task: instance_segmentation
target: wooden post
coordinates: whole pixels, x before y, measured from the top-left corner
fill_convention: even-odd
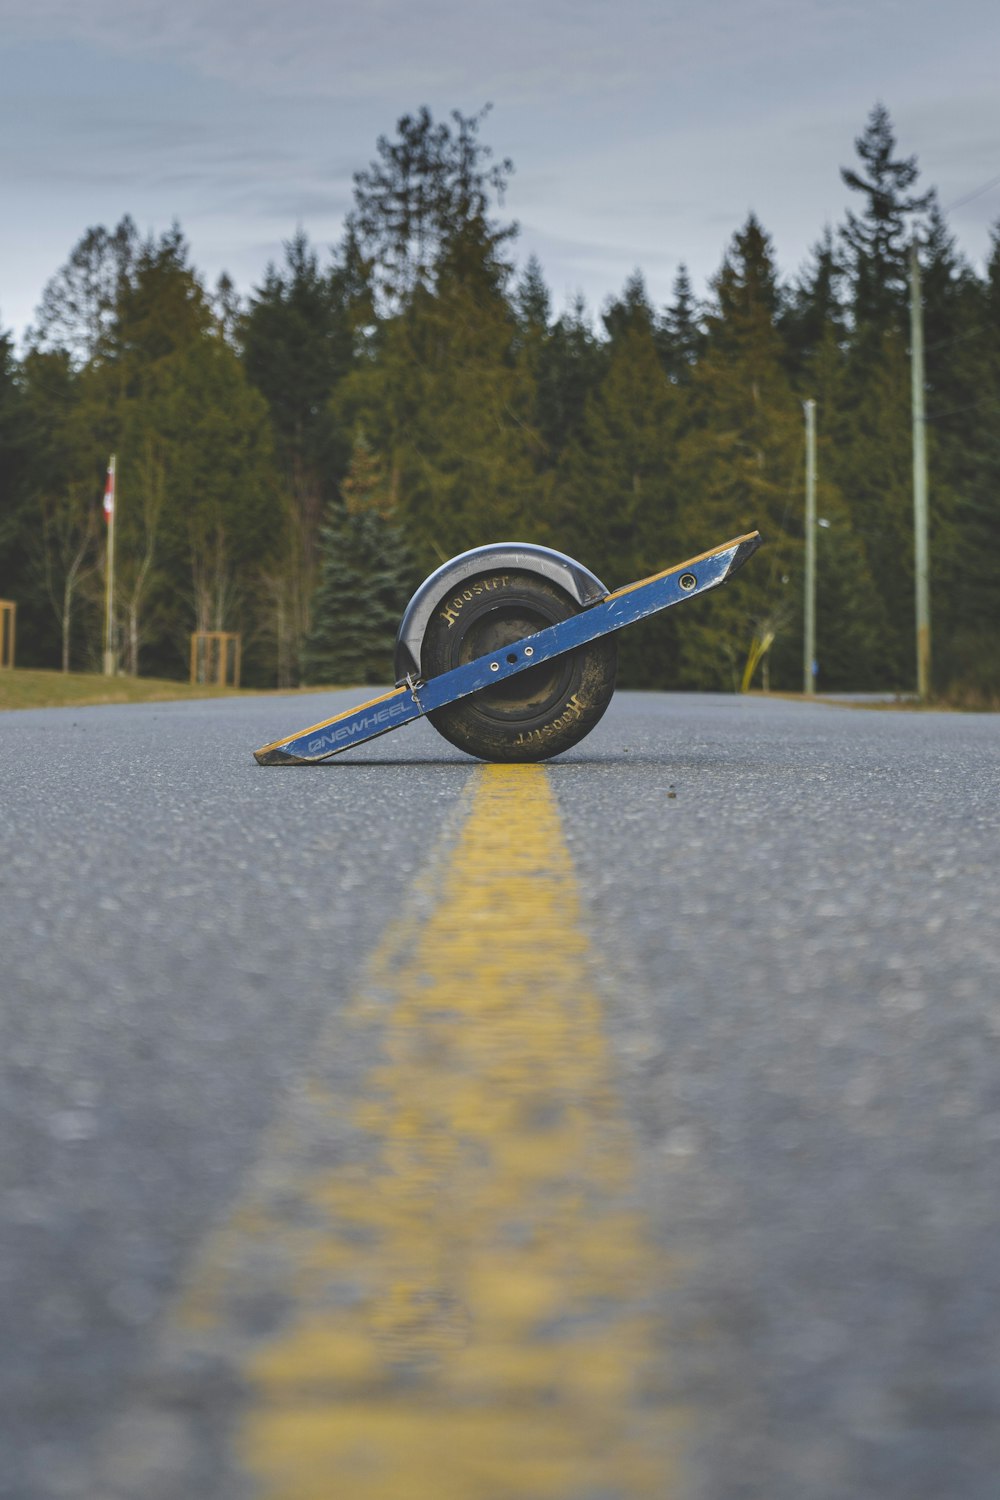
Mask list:
[[[233,687],[239,687],[241,658],[241,636],[237,632],[207,631],[191,633],[190,680],[192,684],[214,680],[217,686],[227,686],[231,675]],[[233,666],[230,671],[230,658]]]
[[[15,660],[16,602],[0,600],[0,669],[13,669]]]

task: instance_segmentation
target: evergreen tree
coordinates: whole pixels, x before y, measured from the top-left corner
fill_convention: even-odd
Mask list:
[[[29,350],[21,369],[23,434],[26,444],[24,491],[31,513],[24,535],[26,567],[19,594],[23,606],[20,659],[30,665],[60,666],[64,671],[89,665],[86,657],[97,649],[92,630],[96,620],[85,590],[97,563],[97,509],[102,486],[102,467],[93,442],[79,422],[84,375],[74,369],[68,352]]]
[[[340,498],[330,503],[321,536],[322,546],[320,580],[312,606],[312,625],[302,647],[302,675],[305,682],[348,684],[385,681],[391,678],[394,641],[401,614],[415,580],[412,560],[396,517],[390,490],[381,461],[360,433],[356,438],[349,471],[341,487]]]
[[[862,669],[871,686],[895,689],[911,688],[914,678],[913,641],[913,523],[910,370],[908,351],[901,335],[887,334],[878,352],[862,370],[856,363],[849,366],[844,407],[835,418],[835,439],[827,458],[832,480],[848,503],[851,528],[863,550],[862,581],[868,582],[882,602],[884,617],[877,648],[877,663]]]
[[[514,325],[511,346],[512,356],[520,365],[534,386],[541,403],[541,385],[545,377],[552,322],[551,300],[538,259],[532,255],[513,289],[511,308]]]
[[[928,339],[928,420],[931,462],[931,512],[936,523],[931,536],[932,615],[934,631],[934,666],[936,680],[954,685],[973,703],[996,703],[1000,698],[1000,360],[1000,222],[994,230],[983,283],[959,271],[961,286],[950,288],[951,321],[935,320],[935,334],[950,326],[951,338]],[[928,302],[937,301],[933,264],[928,267]],[[943,490],[946,507],[945,527],[937,519]]]
[[[713,301],[706,319],[706,349],[693,374],[690,419],[681,445],[677,537],[687,555],[697,554],[718,539],[759,528],[768,541],[767,566],[743,570],[706,611],[696,603],[683,611],[676,624],[681,667],[686,684],[702,687],[737,687],[752,639],[788,629],[789,608],[781,595],[780,578],[793,576],[800,546],[793,538],[803,464],[801,409],[786,374],[784,348],[777,328],[780,300],[770,241],[753,214],[735,238],[712,285]]]
[[[651,310],[640,278],[632,277],[621,300],[609,306],[604,316],[610,333],[604,378],[588,399],[579,436],[568,446],[560,469],[556,505],[560,546],[592,567],[612,587],[652,572],[673,555],[677,525],[675,454],[681,397],[665,374],[658,353]],[[676,681],[671,620],[625,632],[619,644],[621,680],[629,685],[666,686]]]
[[[852,532],[863,550],[865,575],[876,581],[884,609],[884,624],[874,670],[880,687],[909,687],[913,680],[912,448],[911,444],[908,285],[909,243],[933,196],[913,192],[919,173],[915,157],[899,158],[889,114],[880,103],[873,109],[865,131],[856,141],[861,169],[842,169],[843,181],[863,198],[862,212],[849,211],[841,239],[849,286],[850,327],[839,409],[835,415],[836,442],[831,457],[834,482],[849,503]]]
[[[957,368],[953,353],[961,354],[957,347],[981,328],[983,314],[983,288],[963,255],[958,251],[955,239],[946,223],[935,192],[931,190],[926,222],[918,243],[924,311],[924,331],[925,351],[936,356],[928,362],[926,374],[929,383],[935,378],[949,379]]]
[[[686,266],[681,264],[673,285],[673,299],[664,313],[657,331],[657,340],[662,362],[669,378],[676,384],[687,385],[704,345],[704,335],[699,308]]]
[[[531,339],[541,340],[548,333],[552,320],[551,299],[538,258],[532,253],[514,290],[513,303],[514,312],[521,338],[526,342]]]
[[[838,258],[832,231],[827,227],[821,239],[813,249],[807,265],[788,291],[779,313],[779,326],[788,351],[790,372],[810,385],[814,367],[820,359],[843,347],[847,339],[846,317],[842,297],[843,268]]]
[[[403,118],[356,179],[355,206],[341,247],[325,269],[300,230],[245,305],[227,277],[208,296],[178,228],[142,241],[131,220],[88,230],[46,288],[24,359],[0,336],[0,593],[19,601],[19,662],[84,666],[99,662],[105,535],[98,510],[108,454],[119,454],[117,617],[125,667],[182,673],[192,624],[242,629],[250,680],[293,681],[313,599],[317,615],[302,658],[313,678],[386,677],[396,619],[414,578],[395,549],[404,530],[423,570],[469,545],[509,536],[570,549],[614,585],[754,525],[766,532],[767,552],[718,596],[623,638],[623,680],[657,685],[730,686],[739,682],[749,642],[775,630],[771,681],[796,688],[801,680],[803,399],[816,400],[819,449],[818,642],[821,687],[909,686],[913,679],[912,495],[907,253],[916,230],[923,278],[932,528],[931,563],[936,678],[987,700],[1000,689],[1000,337],[1000,225],[984,278],[962,258],[933,194],[918,191],[916,159],[899,156],[888,113],[877,105],[857,141],[858,161],[842,173],[855,204],[838,234],[825,233],[787,291],[779,285],[767,236],[753,217],[735,237],[703,309],[682,266],[669,305],[657,316],[637,271],[594,326],[581,300],[555,320],[541,268],[533,258],[515,283],[510,257],[516,228],[500,212],[511,162],[496,159],[479,137],[486,112],[435,122],[427,109]]]
[[[334,406],[344,424],[362,425],[387,463],[390,487],[401,521],[419,545],[422,563],[430,564],[493,537],[549,541],[539,474],[544,444],[533,423],[535,400],[530,368],[518,356],[520,330],[506,290],[513,271],[502,252],[515,227],[501,225],[491,216],[490,193],[498,190],[509,168],[486,169],[487,150],[474,138],[478,122],[455,116],[457,131],[419,132],[422,155],[413,158],[379,143],[390,170],[359,174],[355,222],[368,250],[386,255],[392,278],[392,297],[383,281],[383,306],[390,309],[354,374],[342,386]],[[412,121],[399,124],[406,145]]]
[[[130,277],[121,284],[108,339],[126,379],[126,394],[135,394],[141,387],[143,377],[159,362],[207,334],[218,332],[209,301],[190,260],[190,251],[178,222],[158,238],[149,236],[136,251]]]
[[[0,597],[10,599],[19,586],[26,562],[25,551],[29,522],[24,489],[24,476],[27,453],[23,388],[11,335],[0,328]]]
[[[937,646],[934,673],[938,682],[960,670],[955,645],[966,632],[975,591],[969,592],[969,580],[981,574],[982,560],[967,552],[966,539],[974,528],[976,476],[983,451],[983,412],[979,404],[990,387],[990,337],[985,289],[958,250],[933,194],[920,249],[924,323],[925,381],[931,536],[931,613]]]
[[[34,324],[28,335],[29,346],[42,352],[65,351],[76,369],[106,353],[106,342],[116,320],[123,291],[130,282],[139,250],[139,235],[133,220],[127,214],[112,232],[100,225],[89,229],[74,248],[66,264],[46,285]]]
[[[514,290],[511,306],[515,326],[511,352],[517,373],[517,385],[525,399],[524,420],[534,436],[533,459],[538,480],[537,503],[548,509],[553,477],[567,434],[566,409],[566,388],[569,375],[565,329],[562,323],[553,324],[550,294],[537,258],[531,256]]]
[[[270,264],[262,286],[252,294],[242,331],[244,364],[251,382],[266,398],[272,419],[276,456],[290,488],[304,508],[319,513],[323,503],[336,492],[336,474],[344,472],[350,449],[332,423],[329,400],[337,384],[351,369],[354,351],[351,301],[347,291],[345,266],[337,261],[324,273],[303,230],[285,245],[285,264],[280,268]]]
[[[337,494],[337,485],[350,459],[349,431],[337,421],[331,400],[353,365],[368,318],[367,272],[349,231],[325,272],[302,230],[285,246],[285,261],[281,267],[269,266],[262,286],[253,294],[242,327],[244,364],[251,381],[267,400],[282,493],[284,548],[265,578],[276,623],[276,644],[281,681],[288,683],[294,675],[318,574],[320,546],[319,533],[325,507]]]
[[[211,303],[190,263],[186,241],[177,225],[140,249],[132,282],[121,300],[113,336],[117,353],[113,373],[120,395],[114,415],[123,496],[119,509],[118,585],[121,639],[127,644],[126,664],[137,671],[142,644],[155,671],[168,675],[186,667],[189,630],[236,629],[245,636],[244,664],[251,682],[264,667],[256,652],[258,571],[278,540],[271,441],[263,398],[250,387],[237,356],[219,328]]]
[[[479,130],[490,109],[488,105],[475,116],[464,116],[457,110],[451,113],[451,124],[435,121],[426,107],[397,121],[397,139],[378,138],[376,159],[366,169],[354,174],[354,207],[348,223],[362,254],[373,264],[379,312],[390,316],[404,309],[418,291],[430,288],[437,268],[465,244],[473,249],[476,267],[488,260],[503,264],[505,246],[516,233],[516,225],[500,223],[489,216],[493,198],[501,199],[514,165],[508,158],[491,164],[492,150],[479,141]],[[475,229],[470,241],[464,232],[471,226]]]
[[[580,437],[588,400],[598,387],[606,369],[606,347],[595,338],[583,297],[575,299],[569,310],[555,321],[541,347],[537,366],[531,371],[536,390],[535,424],[544,448],[546,467],[555,467],[570,443]]]
[[[621,295],[608,301],[602,314],[602,321],[611,344],[633,330],[645,334],[651,333],[654,325],[653,311],[641,271],[636,270],[627,278]]]
[[[211,301],[211,305],[217,322],[218,330],[233,349],[239,352],[242,346],[242,330],[245,313],[242,300],[234,283],[227,273],[223,272],[219,277]]]
[[[911,192],[919,175],[916,157],[896,157],[896,140],[888,112],[881,103],[875,104],[864,132],[855,141],[861,167],[841,169],[842,181],[863,198],[861,214],[849,209],[842,237],[852,288],[852,309],[855,331],[904,331],[907,294],[907,243],[913,218],[926,211],[931,195]]]
[[[263,401],[249,386],[189,260],[184,237],[177,225],[131,249],[128,272],[117,277],[111,316],[102,305],[99,344],[80,364],[81,332],[73,322],[48,320],[46,341],[66,337],[66,348],[32,349],[24,366],[26,429],[34,438],[26,482],[35,513],[36,593],[49,596],[62,629],[61,660],[81,664],[81,654],[70,643],[71,620],[85,626],[82,661],[99,661],[105,548],[98,507],[109,453],[118,454],[119,495],[116,517],[116,613],[121,664],[134,673],[143,645],[154,670],[170,675],[187,669],[187,635],[192,627],[239,628],[251,646],[245,658],[251,680],[262,664],[255,657],[257,573],[277,539],[270,441]],[[88,244],[107,244],[112,237],[92,230]]]
[[[839,486],[851,478],[845,459],[852,445],[847,356],[849,332],[844,297],[844,271],[832,231],[827,227],[803,270],[780,302],[778,323],[786,348],[786,366],[803,401],[810,399],[816,402],[817,462],[817,505],[821,520],[817,535],[816,635],[817,688],[828,690],[866,689],[885,685],[884,641],[886,633],[885,601],[881,590],[876,588],[863,539],[854,531],[854,516]],[[803,568],[795,561],[785,586],[788,626],[779,633],[772,653],[773,681],[798,688],[802,682]]]
[[[651,568],[669,528],[671,454],[679,402],[659,362],[651,309],[640,281],[632,278],[621,301],[610,305],[605,315],[610,331],[603,379],[588,399],[579,439],[568,448],[560,477],[559,529],[584,558],[600,558],[618,585]]]
[[[403,523],[421,546],[421,562],[425,567],[485,540],[511,538],[550,541],[549,524],[539,503],[542,442],[532,423],[534,403],[530,372],[514,357],[514,323],[503,295],[458,280],[442,281],[435,292],[418,295],[407,312],[384,329],[380,358],[345,387],[346,412],[371,430],[390,461],[390,481]]]

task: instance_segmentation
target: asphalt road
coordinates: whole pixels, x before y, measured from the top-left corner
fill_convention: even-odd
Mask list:
[[[417,724],[325,767],[259,769],[249,751],[353,701],[298,697],[12,713],[0,717],[0,1408],[0,1495],[6,1500],[340,1500],[757,1500],[995,1500],[1000,1470],[1000,932],[998,916],[1000,717],[886,712],[772,701],[619,693],[601,726],[571,754],[520,780],[493,776]],[[330,1448],[343,1412],[351,1432]]]

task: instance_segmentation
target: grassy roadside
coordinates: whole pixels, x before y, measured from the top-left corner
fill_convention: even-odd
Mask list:
[[[216,698],[262,694],[270,691],[283,694],[341,692],[344,685],[333,684],[310,685],[304,688],[262,689],[237,689],[210,684],[196,685],[170,679],[121,677],[108,678],[100,674],[76,673],[16,668],[0,670],[0,711],[34,708],[69,707]],[[354,689],[365,693],[365,687]]]
[[[31,708],[79,706],[210,698],[238,695],[242,690],[206,685],[193,686],[187,683],[164,679],[121,677],[108,678],[103,675],[13,668],[0,671],[0,711]]]

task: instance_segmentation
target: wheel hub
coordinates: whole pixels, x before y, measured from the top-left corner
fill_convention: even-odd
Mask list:
[[[503,721],[531,721],[547,713],[565,697],[572,675],[572,664],[569,658],[558,658],[481,692],[476,703],[483,715]],[[462,665],[481,656],[499,652],[554,622],[557,615],[545,613],[525,601],[513,600],[494,608],[488,608],[471,622],[459,645],[454,665]]]

